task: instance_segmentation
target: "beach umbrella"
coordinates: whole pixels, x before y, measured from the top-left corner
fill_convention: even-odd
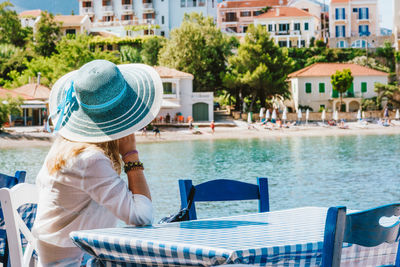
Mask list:
[[[271,119],[272,119],[276,120],[277,116],[275,109],[274,108],[272,114]]]
[[[299,120],[300,122],[302,118],[302,113],[301,109],[298,109],[297,116]]]
[[[321,119],[324,124],[324,121],[326,117],[326,112],[324,108],[321,115]]]
[[[263,106],[260,110],[259,116],[260,120],[261,121],[265,114],[265,109]]]
[[[284,125],[287,119],[287,108],[285,106],[282,116],[282,120],[284,121]]]
[[[252,123],[252,112],[248,112],[247,122],[250,123]]]
[[[270,113],[269,109],[267,109],[265,117],[266,117],[266,119],[267,121],[270,117]]]
[[[357,115],[357,119],[360,120],[362,119],[361,110],[362,109],[359,109]]]
[[[335,110],[333,115],[333,119],[336,121],[340,120],[339,119],[338,111],[336,110]]]
[[[309,114],[309,109],[307,109],[306,112],[306,124],[308,124]]]
[[[400,119],[400,116],[399,109],[396,110],[395,119],[398,120]]]

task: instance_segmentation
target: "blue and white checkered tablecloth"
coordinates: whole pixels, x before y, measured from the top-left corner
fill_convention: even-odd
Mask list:
[[[80,231],[73,232],[69,235],[76,244],[90,254],[95,256],[92,266],[207,266],[223,264],[240,263],[264,266],[319,266],[321,262],[322,244],[327,208],[311,207],[300,208],[278,211],[203,220],[157,225],[149,227],[130,227]],[[344,264],[363,266],[386,264],[394,259],[397,251],[397,244],[385,245],[371,249],[363,248],[354,245],[344,247],[342,255],[342,260]]]

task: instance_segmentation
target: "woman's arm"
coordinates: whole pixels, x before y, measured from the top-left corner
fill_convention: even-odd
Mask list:
[[[149,188],[142,169],[133,169],[127,172],[129,190],[134,194],[140,194],[145,196],[151,200],[151,196]],[[131,151],[136,150],[136,145],[135,138],[134,134],[127,136],[118,140],[119,150],[120,153],[123,157],[127,153]],[[138,161],[140,156],[136,153],[135,154],[131,154],[123,159],[124,163]]]

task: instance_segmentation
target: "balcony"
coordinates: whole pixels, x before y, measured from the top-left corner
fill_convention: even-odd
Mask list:
[[[154,10],[153,3],[143,3],[143,13],[154,13]]]
[[[367,32],[359,32],[359,37],[365,37],[363,36],[367,37],[370,36],[371,33],[369,31]]]
[[[86,15],[90,16],[94,15],[94,11],[93,7],[82,7],[82,15]]]
[[[102,6],[102,11],[104,15],[113,15],[114,12],[113,7],[114,6],[109,5],[111,6]]]
[[[133,14],[133,8],[132,4],[127,4],[129,5],[122,5],[122,13],[125,14]]]
[[[289,35],[290,32],[288,31],[279,31],[275,32],[275,35]]]

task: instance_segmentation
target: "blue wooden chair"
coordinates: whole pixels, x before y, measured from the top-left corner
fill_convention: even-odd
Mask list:
[[[193,202],[189,211],[189,220],[193,220],[197,219],[196,213],[195,202],[224,201],[247,200],[252,200],[259,199],[259,212],[265,212],[269,211],[269,203],[268,182],[268,178],[257,178],[257,185],[233,180],[223,179],[219,179],[210,181],[194,186],[195,192]],[[181,208],[187,207],[188,203],[188,198],[192,184],[192,180],[179,180],[179,184],[181,203]]]
[[[324,236],[322,263],[322,267],[333,267],[340,266],[341,254],[343,242],[369,247],[377,246],[385,242],[390,243],[398,241],[400,230],[400,220],[390,226],[382,226],[378,221],[383,217],[400,216],[400,202],[362,211],[353,213],[346,215],[346,207],[333,207],[329,208],[326,221]],[[400,267],[400,254],[398,251],[395,262],[392,266]]]
[[[9,255],[9,254],[6,231],[4,227],[4,218],[3,213],[1,208],[0,211],[0,262],[4,265],[2,266],[6,266],[8,261]],[[16,184],[25,182],[26,172],[24,171],[17,171],[14,176],[11,176],[0,173],[0,188],[6,187],[7,188],[11,188],[16,185]]]

